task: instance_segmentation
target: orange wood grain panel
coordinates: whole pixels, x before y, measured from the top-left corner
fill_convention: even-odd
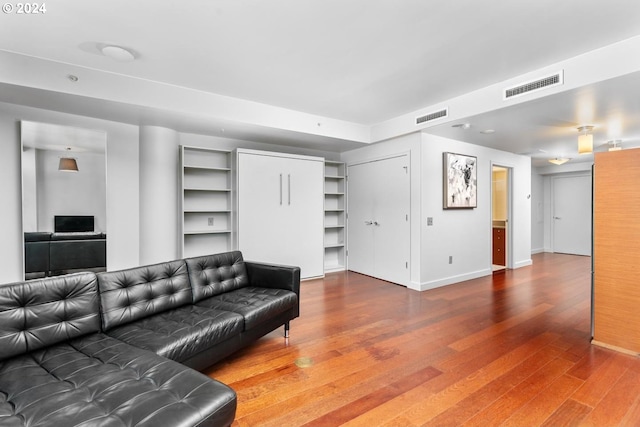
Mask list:
[[[640,286],[638,286],[638,272],[640,264],[640,192],[638,188],[640,181],[640,148],[622,151],[599,153],[595,153],[594,207],[594,325],[594,340],[640,354],[640,318],[637,314],[640,309]]]

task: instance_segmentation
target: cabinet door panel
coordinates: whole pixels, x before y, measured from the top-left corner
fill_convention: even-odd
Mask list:
[[[238,246],[247,260],[300,266],[302,278],[323,276],[323,163],[321,158],[317,161],[266,155],[238,153]]]
[[[282,262],[282,258],[279,252],[282,246],[282,231],[286,224],[286,219],[284,215],[285,206],[282,202],[284,198],[283,175],[283,162],[281,158],[244,154],[239,154],[238,159],[238,246],[246,259],[263,262]]]
[[[284,183],[285,187],[285,220],[288,231],[286,235],[286,249],[287,259],[291,259],[293,264],[301,267],[301,277],[311,277],[322,276],[324,271],[323,266],[324,251],[323,246],[323,223],[324,219],[323,198],[323,173],[324,163],[317,161],[292,159],[287,162]]]

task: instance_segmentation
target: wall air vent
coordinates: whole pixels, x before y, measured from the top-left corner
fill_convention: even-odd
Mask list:
[[[447,117],[448,115],[448,108],[446,108],[441,110],[430,113],[416,118],[416,125],[418,125],[434,120],[441,118]]]
[[[560,71],[551,75],[531,81],[527,82],[505,89],[503,94],[504,100],[550,87],[563,84],[563,71]]]

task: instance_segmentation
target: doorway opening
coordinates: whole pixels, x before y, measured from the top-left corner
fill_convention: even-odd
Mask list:
[[[502,271],[509,267],[510,247],[509,243],[511,235],[509,226],[510,208],[510,186],[511,169],[506,167],[494,165],[492,167],[492,268],[493,272]]]

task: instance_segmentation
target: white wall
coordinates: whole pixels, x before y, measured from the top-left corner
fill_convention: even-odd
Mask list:
[[[54,215],[89,215],[94,216],[94,231],[106,232],[106,165],[104,153],[86,152],[74,152],[73,157],[77,158],[78,172],[59,172],[58,167],[60,157],[69,155],[64,151],[38,150],[36,151],[37,173],[37,199],[38,231],[54,232]],[[27,174],[23,173],[25,179]]]
[[[532,168],[531,179],[531,216],[532,220],[531,229],[531,250],[532,254],[543,252],[545,251],[544,238],[544,233],[545,215],[544,217],[545,206],[544,177],[539,172],[538,168]]]
[[[481,276],[491,274],[491,197],[492,165],[498,165],[513,168],[513,187],[512,210],[513,240],[512,267],[517,268],[531,264],[531,200],[530,196],[531,178],[530,158],[431,135],[416,133],[341,154],[342,160],[348,163],[354,163],[409,152],[411,159],[411,289],[424,290]],[[443,153],[447,151],[478,156],[478,208],[469,210],[443,210],[442,204],[443,196]],[[427,217],[433,218],[433,226],[427,226]],[[453,264],[448,263],[449,256],[453,256]]]
[[[165,128],[150,126],[142,126],[140,132],[140,263],[144,265],[173,260],[179,258],[179,243],[178,239],[179,225],[178,211],[179,207],[178,189],[179,185],[179,136],[176,131]]]
[[[21,155],[20,132],[20,124],[14,115],[5,113],[2,109],[2,104],[0,104],[0,138],[2,142],[3,166],[0,170],[0,199],[3,203],[2,214],[2,221],[0,221],[0,234],[2,238],[0,242],[0,283],[12,282],[22,280],[23,276],[23,241],[21,211],[21,170],[20,163]]]
[[[38,209],[37,198],[38,194],[37,187],[37,177],[36,156],[37,150],[33,148],[25,148],[22,153],[22,163],[23,197],[22,202],[24,210],[23,215],[23,223],[24,231],[38,231]]]
[[[513,234],[506,238],[511,241],[512,252],[508,255],[512,269],[531,265],[531,163],[529,157],[514,154],[423,133],[422,144],[423,189],[422,194],[423,218],[421,218],[422,242],[421,289],[428,289],[491,274],[491,241],[492,237],[491,198],[492,166],[497,165],[512,168],[511,228]],[[453,152],[477,157],[478,173],[478,205],[476,209],[443,210],[443,152]],[[433,226],[426,226],[426,217],[433,217]],[[449,256],[453,256],[453,264],[448,264]]]

